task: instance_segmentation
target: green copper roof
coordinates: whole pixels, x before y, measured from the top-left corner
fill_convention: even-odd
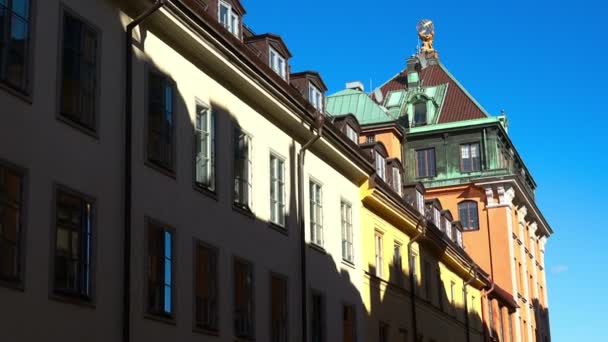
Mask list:
[[[396,119],[385,112],[385,110],[377,104],[364,92],[353,89],[345,89],[327,97],[326,106],[326,111],[332,115],[342,115],[351,113],[359,120],[360,125],[370,124],[393,121]]]

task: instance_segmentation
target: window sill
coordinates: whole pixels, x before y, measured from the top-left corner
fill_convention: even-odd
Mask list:
[[[29,105],[33,105],[33,101],[31,95],[26,93],[26,92],[18,90],[4,82],[0,82],[0,89],[1,89],[21,100]]]
[[[286,236],[289,236],[289,232],[286,226],[283,226],[278,224],[271,221],[269,221],[268,224],[269,228],[270,228]]]
[[[312,249],[325,255],[327,254],[327,252],[324,247],[319,245],[315,243],[308,243],[308,246]]]
[[[60,302],[79,306],[90,309],[95,309],[96,305],[90,300],[84,299],[75,295],[70,295],[57,292],[53,292],[49,295],[49,299]]]
[[[197,327],[196,326],[193,328],[193,332],[209,336],[218,337],[220,336],[219,331],[220,330],[213,330]]]
[[[343,265],[348,267],[352,269],[356,269],[354,262],[349,261],[344,259],[342,259],[342,263]]]
[[[56,115],[57,120],[81,132],[86,135],[87,135],[96,140],[100,139],[97,131],[86,127],[74,121],[68,117],[64,115],[60,113]]]
[[[255,215],[252,210],[248,207],[243,206],[237,203],[233,202],[233,210],[240,213],[245,216],[252,219],[255,219]]]
[[[196,182],[194,182],[193,185],[194,190],[201,193],[206,196],[207,196],[216,201],[219,201],[218,195],[216,191],[204,186],[199,184]]]
[[[163,316],[147,312],[144,314],[144,318],[150,320],[162,323],[173,326],[177,325],[175,318],[167,316]]]
[[[154,162],[147,159],[144,163],[145,163],[145,165],[175,180],[176,180],[176,175],[174,170],[171,170]]]

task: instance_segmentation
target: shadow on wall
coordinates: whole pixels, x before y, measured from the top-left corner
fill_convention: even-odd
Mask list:
[[[534,333],[536,337],[536,341],[543,342],[550,342],[551,338],[549,318],[549,313],[548,309],[541,304],[538,299],[533,299],[532,304],[533,309],[535,317],[536,326],[536,330]]]

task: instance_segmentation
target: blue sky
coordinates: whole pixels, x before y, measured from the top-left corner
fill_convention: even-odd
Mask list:
[[[608,258],[605,250],[608,239],[605,214],[607,185],[606,110],[608,67],[608,4],[598,0],[562,1],[558,0],[460,1],[449,0],[413,1],[310,0],[306,1],[262,0],[242,0],[248,12],[244,21],[258,33],[271,32],[281,34],[294,56],[291,60],[293,71],[314,70],[320,71],[332,93],[342,89],[346,81],[361,80],[369,89],[370,79],[374,88],[404,68],[406,58],[415,52],[417,41],[415,26],[420,18],[429,18],[435,22],[436,32],[435,46],[443,63],[491,114],[497,114],[504,108],[510,121],[510,135],[538,183],[537,202],[555,231],[547,246],[546,262],[551,324],[553,342],[580,341],[605,341],[606,316],[608,301],[605,292],[607,278],[604,271]]]

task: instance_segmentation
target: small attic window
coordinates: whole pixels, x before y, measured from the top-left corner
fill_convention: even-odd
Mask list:
[[[381,155],[378,151],[375,151],[375,164],[376,172],[382,180],[386,181],[386,161],[385,157]]]
[[[351,126],[347,124],[346,125],[346,134],[349,139],[355,143],[358,144],[358,134],[355,129]]]
[[[397,107],[401,105],[401,101],[404,93],[401,91],[394,91],[396,92],[391,92],[387,98],[385,106],[388,108],[395,107]]]
[[[309,100],[312,105],[320,112],[324,111],[323,110],[323,96],[320,90],[311,83],[309,83]]]
[[[286,63],[285,58],[284,58],[275,50],[271,47],[269,47],[269,64],[270,66],[281,78],[286,79]]]
[[[425,101],[421,101],[414,104],[414,126],[419,126],[428,124],[427,123],[427,104]]]
[[[220,0],[218,7],[218,19],[221,24],[229,31],[236,36],[239,37],[239,17],[237,13],[233,11],[232,6],[228,3]]]

